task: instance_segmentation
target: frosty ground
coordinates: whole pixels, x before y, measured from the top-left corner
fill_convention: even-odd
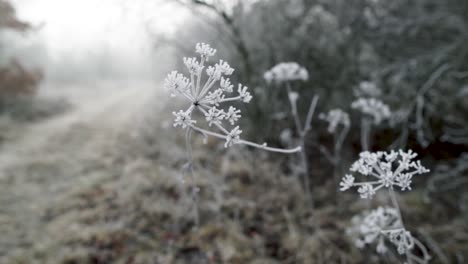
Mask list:
[[[61,98],[71,102],[71,108],[65,112],[40,122],[30,123],[19,126],[12,141],[7,141],[0,147],[0,194],[1,214],[0,229],[3,237],[0,241],[0,256],[15,254],[17,248],[30,249],[35,245],[46,246],[50,233],[47,229],[47,223],[52,217],[47,215],[48,210],[63,202],[74,193],[112,175],[114,158],[112,153],[117,137],[122,130],[128,131],[138,122],[141,109],[151,96],[156,96],[153,83],[135,83],[121,84],[109,82],[95,84],[84,83],[65,86],[58,84],[44,84],[41,97],[52,98]]]
[[[221,141],[209,140],[205,145],[197,135],[194,142],[197,183],[199,189],[200,227],[194,224],[194,204],[190,195],[190,179],[181,179],[181,169],[185,162],[183,131],[172,128],[172,111],[178,107],[167,103],[169,96],[151,82],[102,82],[68,85],[44,84],[41,97],[63,98],[70,102],[70,108],[63,112],[37,122],[17,124],[0,148],[0,263],[341,263],[397,263],[398,256],[390,253],[383,259],[376,255],[374,248],[357,249],[346,235],[346,229],[353,214],[383,202],[381,197],[371,204],[357,202],[347,194],[335,195],[336,186],[332,180],[314,189],[315,209],[311,208],[288,167],[289,157],[248,150],[237,147],[225,150]],[[443,205],[424,203],[422,193],[416,192],[402,197],[402,209],[407,216],[409,225],[417,228],[414,233],[429,246],[436,263],[450,263],[447,254],[455,255],[465,251],[468,239],[466,225],[462,218],[445,215]],[[318,158],[313,165],[314,173],[325,173]]]

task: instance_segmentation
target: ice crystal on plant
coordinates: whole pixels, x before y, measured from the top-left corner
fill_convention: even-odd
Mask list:
[[[348,113],[345,112],[340,109],[333,109],[326,113],[320,113],[319,118],[325,121],[329,124],[327,129],[329,133],[334,133],[339,125],[341,125],[345,127],[349,127],[350,125],[350,119]]]
[[[200,61],[196,58],[184,58],[183,61],[190,74],[190,78],[185,77],[184,75],[175,71],[171,72],[167,77],[164,83],[165,88],[170,90],[172,96],[182,95],[191,102],[188,109],[174,112],[175,117],[174,126],[179,126],[183,128],[195,128],[196,121],[192,119],[192,113],[197,110],[204,115],[209,127],[215,126],[223,133],[226,140],[226,146],[230,146],[238,142],[240,131],[238,127],[234,128],[231,132],[223,126],[223,121],[226,120],[232,125],[240,119],[240,110],[230,106],[227,114],[224,110],[216,108],[221,104],[228,102],[241,101],[246,103],[250,101],[252,97],[248,91],[246,86],[239,85],[238,96],[227,97],[225,93],[232,93],[234,87],[226,76],[233,74],[234,70],[227,62],[221,60],[213,66],[209,66],[206,70],[208,77],[205,83],[201,84],[202,75],[205,68],[205,64],[217,51],[204,43],[198,43],[195,48],[197,53],[200,54]],[[220,88],[216,88],[216,83],[218,84]]]
[[[234,71],[234,69],[230,67],[230,65],[226,62],[222,60],[220,60],[219,63],[215,64],[214,66],[210,66],[208,67],[206,72],[209,77],[212,78],[213,81],[219,81],[222,77],[224,75],[232,75],[232,74]]]
[[[198,62],[196,58],[183,58],[184,63],[188,70],[189,70],[190,74],[198,74],[203,70],[203,66]]]
[[[377,99],[373,98],[359,98],[351,104],[351,107],[360,111],[364,114],[372,118],[373,119],[373,123],[377,125],[381,123],[383,121],[390,118],[391,116],[391,112],[388,106],[381,101]]]
[[[237,125],[236,127],[229,132],[226,139],[225,146],[225,147],[229,147],[233,145],[233,144],[237,144],[240,138],[240,134],[242,133],[242,129],[241,131]]]
[[[410,232],[402,228],[398,229],[392,230],[383,230],[382,232],[397,248],[398,253],[402,255],[406,253],[406,252],[414,247],[414,240]]]
[[[371,184],[367,183],[365,183],[358,188],[358,192],[363,199],[368,199],[372,198],[376,191]]]
[[[413,175],[422,174],[430,171],[421,165],[420,161],[416,161],[412,160],[418,155],[410,150],[407,151],[407,152],[400,150],[398,152],[394,151],[386,152],[370,152],[366,151],[360,153],[360,158],[351,165],[350,171],[373,178],[364,182],[355,182],[350,180],[353,176],[348,174],[344,176],[340,184],[342,192],[352,187],[358,187],[358,191],[362,198],[372,198],[376,191],[382,188],[390,188],[399,187],[402,191],[407,190],[411,190],[411,183]]]
[[[221,89],[225,92],[232,93],[233,91],[233,86],[230,81],[231,80],[221,77],[220,84]]]
[[[238,88],[238,92],[241,100],[242,101],[245,103],[249,103],[252,98],[252,97],[248,91],[246,90],[248,89],[247,87],[242,85],[243,84],[239,84]]]
[[[295,62],[283,62],[278,64],[266,72],[264,74],[264,79],[268,82],[278,82],[293,81],[298,80],[307,81],[309,77],[307,70]]]
[[[186,93],[188,87],[189,81],[188,79],[181,74],[176,71],[172,71],[167,77],[164,82],[164,87],[169,90],[170,90],[172,96],[174,97],[180,94],[182,94]]]
[[[231,124],[232,125],[239,120],[241,111],[237,109],[234,107],[230,106],[227,112],[225,113],[224,118],[230,122]]]
[[[340,183],[341,189],[340,187],[340,191],[344,191],[349,189],[349,188],[353,187],[354,181],[355,179],[352,175],[348,174],[347,173]]]
[[[399,254],[403,254],[414,247],[414,242],[410,232],[401,227],[402,223],[399,219],[397,210],[389,207],[380,207],[376,209],[353,217],[352,221],[352,225],[346,232],[353,238],[356,246],[361,248],[368,244],[371,244],[377,242],[376,251],[381,254],[382,254],[388,251],[385,241],[388,241],[395,245]]]
[[[224,118],[224,112],[214,107],[213,107],[208,110],[208,113],[205,114],[206,120],[208,123],[210,127],[214,124],[217,125],[221,125]]]
[[[185,111],[181,110],[178,112],[173,112],[173,115],[175,115],[174,127],[180,126],[183,128],[189,127],[194,124],[196,123],[196,121],[192,119],[189,111]]]
[[[197,43],[194,50],[199,54],[199,58],[183,58],[183,61],[189,73],[189,77],[185,77],[183,74],[173,70],[166,78],[164,82],[164,87],[169,90],[172,96],[180,96],[190,101],[186,110],[181,110],[173,113],[175,117],[174,123],[174,127],[180,127],[184,129],[192,129],[207,136],[209,135],[225,140],[225,148],[240,143],[266,150],[285,153],[292,153],[300,151],[300,146],[293,149],[282,149],[267,147],[266,144],[259,144],[239,139],[242,132],[239,127],[235,125],[241,116],[241,111],[233,106],[228,104],[238,102],[249,103],[252,97],[247,87],[241,84],[238,85],[237,94],[232,94],[234,86],[228,77],[233,74],[234,70],[227,62],[221,60],[213,65],[204,65],[217,51],[204,43]],[[194,117],[196,113],[201,114],[209,127],[213,127],[219,131],[211,131],[200,127]],[[204,78],[205,73],[208,77]]]
[[[200,55],[208,61],[208,58],[214,56],[216,52],[216,49],[211,48],[209,44],[203,43],[197,43],[196,46],[196,53],[200,54]]]

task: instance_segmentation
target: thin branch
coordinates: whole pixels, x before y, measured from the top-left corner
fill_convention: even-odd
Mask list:
[[[273,152],[284,153],[294,153],[302,151],[300,146],[290,149],[284,149],[269,147],[265,143],[261,145],[259,144],[244,140],[241,139],[236,143],[246,145],[265,150]],[[214,132],[197,127],[193,125],[189,126],[196,131],[197,131],[205,135],[209,135],[220,139],[226,140],[227,136]]]
[[[316,107],[318,102],[319,96],[317,95],[315,95],[312,100],[310,105],[306,119],[304,126],[304,130],[303,133],[306,134],[311,128],[311,124]]]
[[[392,204],[393,204],[393,206],[396,210],[398,219],[400,222],[402,228],[406,230],[401,213],[400,207],[397,200],[395,192],[393,189],[394,188],[388,188],[389,192]],[[411,255],[409,251],[407,249],[406,254],[406,256],[409,263],[411,264],[412,262]]]
[[[191,178],[191,196],[193,204],[194,210],[195,227],[199,227],[199,218],[198,197],[198,193],[199,189],[196,185],[196,183],[193,166],[193,158],[191,142],[192,130],[188,128],[186,132],[186,140],[187,158],[187,162],[188,166],[187,169],[189,174]]]
[[[303,137],[303,131],[299,117],[297,109],[297,104],[291,100],[290,101],[292,113],[296,128],[297,133],[302,137]],[[292,90],[289,83],[287,81],[286,85],[288,94],[288,98],[292,91]]]

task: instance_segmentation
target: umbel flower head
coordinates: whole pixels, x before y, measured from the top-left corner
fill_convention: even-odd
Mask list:
[[[249,103],[252,97],[245,85],[238,84],[236,91],[228,76],[233,75],[234,69],[226,62],[221,60],[213,65],[205,65],[216,54],[216,50],[204,43],[199,43],[195,45],[195,50],[199,57],[183,58],[183,61],[187,69],[189,76],[183,74],[173,70],[166,78],[164,82],[164,88],[170,91],[171,96],[175,97],[177,96],[185,98],[189,103],[186,109],[173,112],[175,118],[174,123],[174,127],[180,127],[183,129],[192,129],[201,133],[207,136],[213,136],[225,140],[225,147],[229,147],[235,144],[243,144],[271,151],[286,153],[300,152],[300,148],[288,149],[280,149],[267,147],[266,144],[258,144],[243,140],[240,137],[242,130],[235,124],[241,117],[241,111],[232,105],[228,104],[236,102]],[[218,130],[217,132],[207,130],[199,126],[203,119],[208,126]],[[203,118],[195,119],[195,113],[199,113]],[[204,79],[203,75],[207,75]]]
[[[218,108],[220,104],[237,101],[248,103],[252,97],[248,91],[247,87],[240,84],[237,91],[239,94],[231,96],[233,92],[233,86],[228,78],[234,71],[227,62],[221,60],[214,65],[210,66],[204,65],[210,58],[216,54],[216,50],[204,43],[198,43],[195,48],[197,53],[200,55],[200,59],[196,58],[184,58],[183,61],[191,77],[186,77],[181,73],[174,71],[169,74],[165,80],[164,87],[169,90],[172,96],[182,96],[189,100],[190,104],[188,109],[179,111],[173,113],[175,117],[174,126],[179,126],[183,128],[193,128],[196,123],[192,116],[195,110],[203,114],[208,125],[218,127],[226,136],[226,147],[238,142],[239,136],[242,132],[238,126],[229,131],[222,122],[227,121],[233,126],[241,116],[241,111],[230,105],[226,113],[223,108]],[[201,81],[204,70],[208,76],[206,82],[202,85]]]
[[[309,77],[307,70],[295,62],[283,62],[278,64],[266,72],[264,74],[264,79],[268,82],[279,82],[277,83],[288,81],[293,81],[298,80],[307,81]]]
[[[319,118],[329,123],[327,131],[328,130],[329,133],[334,133],[339,125],[341,125],[344,127],[349,127],[350,125],[350,119],[348,113],[345,112],[340,109],[333,109],[326,113],[320,113]]]
[[[354,90],[354,95],[358,97],[367,97],[365,98],[372,97],[378,97],[382,95],[382,93],[381,89],[379,89],[375,83],[370,81],[364,81],[360,82],[358,87]]]
[[[378,207],[380,208],[352,217],[352,226],[347,229],[347,234],[353,238],[355,245],[359,248],[363,248],[365,245],[377,242],[376,250],[379,254],[383,254],[387,252],[388,248],[385,241],[391,242],[396,247],[399,254],[404,254],[414,247],[414,240],[410,232],[401,227],[402,223],[399,219],[397,210],[389,207]]]
[[[386,152],[361,152],[359,160],[353,163],[350,169],[351,172],[358,173],[366,177],[371,178],[366,181],[360,182],[356,182],[354,176],[350,174],[345,175],[340,183],[340,190],[344,191],[357,186],[361,198],[368,199],[372,198],[377,191],[382,188],[392,188],[396,187],[402,190],[411,190],[411,183],[414,175],[421,174],[429,172],[429,170],[422,166],[419,160],[415,161],[413,159],[418,155],[410,150],[406,152],[399,150],[398,152],[394,151]]]
[[[373,98],[360,98],[352,102],[351,107],[360,111],[364,114],[372,118],[374,124],[378,125],[383,121],[391,117],[391,113],[389,107],[381,101],[377,99]]]

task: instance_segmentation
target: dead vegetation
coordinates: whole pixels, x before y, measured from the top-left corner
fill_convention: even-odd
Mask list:
[[[42,78],[42,73],[39,71],[29,71],[22,66],[17,60],[13,60],[5,66],[0,68],[0,82],[3,86],[0,86],[0,98],[5,99],[9,97],[13,97],[21,95],[32,95],[37,92],[38,84]]]
[[[398,263],[398,256],[390,253],[383,260],[372,247],[359,251],[345,234],[350,222],[350,216],[373,206],[358,200],[349,193],[337,198],[333,180],[327,181],[319,187],[312,188],[317,209],[311,210],[297,181],[283,168],[286,160],[261,153],[232,149],[228,152],[214,144],[203,145],[201,140],[196,142],[198,151],[194,153],[197,166],[196,175],[199,189],[200,226],[195,227],[192,212],[193,203],[187,189],[190,184],[189,179],[183,185],[180,180],[180,169],[183,162],[183,141],[162,126],[154,130],[162,140],[154,142],[152,146],[158,149],[157,153],[143,151],[142,145],[148,145],[148,139],[139,134],[124,132],[117,134],[99,153],[100,158],[81,160],[75,170],[64,170],[66,164],[56,165],[62,170],[56,171],[59,177],[80,177],[64,192],[55,192],[53,198],[36,216],[40,221],[41,232],[24,245],[19,245],[5,256],[5,263],[64,263],[288,263]],[[418,238],[428,244],[435,263],[455,263],[467,257],[468,243],[468,231],[463,218],[457,215],[448,215],[449,210],[441,204],[423,202],[421,191],[402,196],[402,209],[407,217],[409,226]],[[31,175],[32,171],[39,176],[47,178],[52,171],[50,167],[40,170],[36,167],[24,175]],[[379,198],[374,203],[386,202]],[[180,142],[175,147],[171,142]]]

